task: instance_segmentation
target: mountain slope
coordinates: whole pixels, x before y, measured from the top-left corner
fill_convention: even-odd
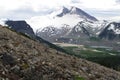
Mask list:
[[[112,22],[108,24],[105,28],[99,35],[100,38],[104,39],[113,40],[118,39],[119,41],[120,37],[120,23],[116,22]]]
[[[51,26],[46,27],[41,30],[37,30],[36,33],[36,35],[41,37],[46,40],[52,42],[56,41],[56,39],[57,39],[64,36],[64,35],[68,33],[69,30],[70,32],[71,27],[70,29],[69,25],[65,25],[64,23],[63,27],[59,28],[58,28]]]
[[[94,63],[81,59],[76,58],[59,51],[60,50],[58,50],[51,48],[45,43],[40,42],[29,39],[21,35],[6,28],[2,26],[0,26],[0,79],[5,79],[7,78],[9,80],[73,80],[82,79],[80,78],[87,80],[119,80],[120,78],[120,73],[110,69],[104,67]]]
[[[87,31],[85,26],[81,24],[84,23],[82,21],[80,22],[76,25],[74,26],[76,27],[73,27],[68,36],[71,36],[69,37],[73,36],[72,37],[75,36],[83,38],[84,37],[88,36],[89,38],[90,34],[88,31]]]
[[[32,28],[31,28],[29,24],[25,23],[27,22],[23,20],[24,21],[13,21],[9,20],[4,23],[9,26],[11,28],[17,31],[18,32],[24,33],[25,34],[31,37],[35,37],[35,35]]]

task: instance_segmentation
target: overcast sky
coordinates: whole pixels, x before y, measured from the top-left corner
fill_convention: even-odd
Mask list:
[[[0,18],[15,19],[28,19],[32,17],[37,16],[45,15],[52,12],[53,11],[63,6],[75,6],[80,8],[93,16],[94,16],[99,19],[120,19],[120,0],[0,0]]]

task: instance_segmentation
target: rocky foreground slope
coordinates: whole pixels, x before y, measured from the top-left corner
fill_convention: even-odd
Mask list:
[[[76,58],[76,57],[65,54],[64,53],[54,49],[50,48],[46,43],[42,43],[38,41],[32,40],[24,36],[10,30],[2,26],[0,26],[0,80],[2,79],[3,80],[120,80],[120,72],[115,71],[104,67],[94,63],[81,59]]]

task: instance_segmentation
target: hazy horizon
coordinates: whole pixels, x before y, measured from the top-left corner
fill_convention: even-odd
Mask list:
[[[0,12],[1,10],[0,17],[0,18],[4,19],[4,18],[8,19],[19,20],[27,19],[37,16],[44,16],[63,6],[74,6],[79,8],[83,10],[93,16],[97,18],[98,19],[102,19],[109,20],[113,19],[114,20],[120,20],[120,0],[91,0],[93,1],[89,0],[59,0],[61,1],[55,0],[51,0],[53,1],[47,0],[10,0],[12,1],[6,0],[3,1],[1,0],[0,7]]]

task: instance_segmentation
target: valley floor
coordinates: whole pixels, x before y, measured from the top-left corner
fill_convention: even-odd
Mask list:
[[[120,52],[116,50],[112,50],[114,49],[112,47],[102,46],[98,45],[100,46],[90,46],[78,45],[74,44],[62,43],[54,43],[54,44],[59,46],[66,50],[71,55],[78,56],[76,57],[87,59],[87,60],[95,62],[110,68],[120,71],[120,61],[119,63],[120,56]]]

